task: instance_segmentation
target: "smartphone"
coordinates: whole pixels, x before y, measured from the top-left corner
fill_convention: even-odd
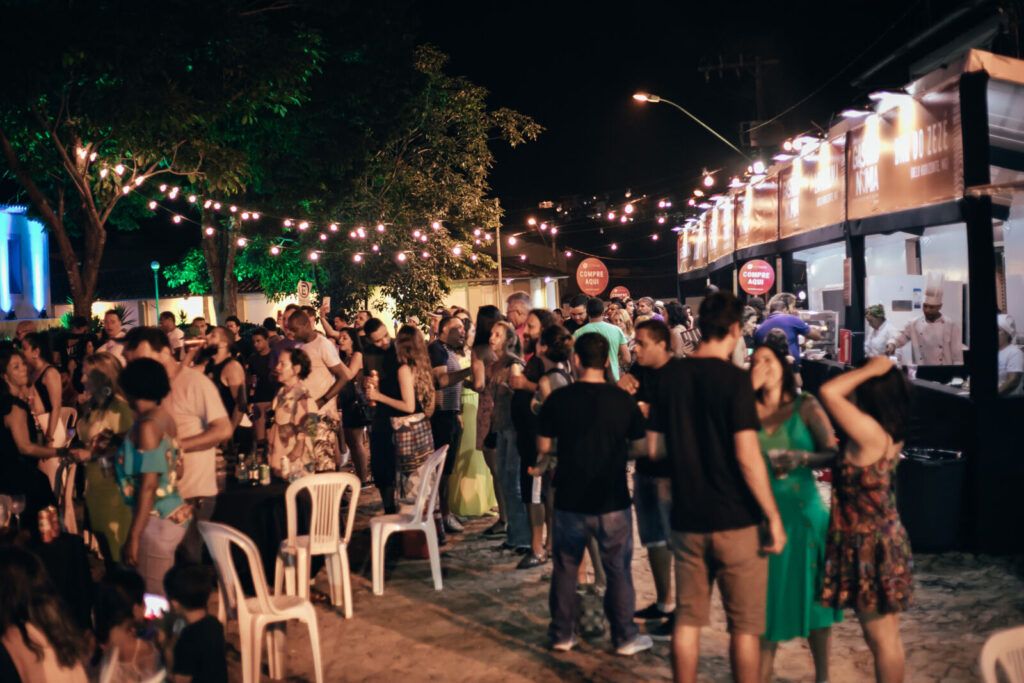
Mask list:
[[[159,619],[171,609],[168,601],[165,597],[155,594],[144,593],[145,615],[146,620],[154,620]]]
[[[328,296],[324,296],[322,300],[322,306],[328,310],[330,310],[331,298],[329,295]]]

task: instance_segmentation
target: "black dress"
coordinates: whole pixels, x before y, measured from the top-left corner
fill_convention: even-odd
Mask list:
[[[39,511],[50,505],[56,505],[56,501],[47,476],[38,469],[39,459],[21,455],[17,447],[12,434],[6,423],[6,418],[15,406],[20,408],[26,417],[29,437],[33,442],[37,442],[38,432],[35,423],[31,418],[31,409],[25,401],[9,395],[2,395],[0,399],[0,493],[26,495],[26,505],[21,517],[23,527],[36,531]]]

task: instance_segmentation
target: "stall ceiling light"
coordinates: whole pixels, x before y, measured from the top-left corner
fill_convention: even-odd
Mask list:
[[[872,113],[867,110],[860,110],[850,108],[852,109],[846,109],[841,112],[841,116],[848,118],[862,118],[870,115]]]

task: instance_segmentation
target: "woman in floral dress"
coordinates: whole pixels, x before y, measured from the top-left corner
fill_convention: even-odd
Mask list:
[[[288,479],[317,471],[334,469],[333,453],[329,453],[325,450],[317,451],[314,440],[319,416],[315,402],[302,380],[309,376],[312,362],[302,349],[291,349],[281,353],[276,368],[277,378],[281,386],[273,402],[274,420],[269,435],[269,463],[272,470],[283,478]]]
[[[842,457],[833,472],[832,510],[827,541],[822,600],[825,605],[837,608],[851,607],[857,612],[866,641],[874,657],[876,681],[887,683],[904,680],[904,652],[899,633],[899,613],[909,608],[912,590],[910,545],[897,511],[892,479],[905,438],[909,415],[909,392],[904,378],[886,356],[878,356],[859,369],[842,374],[823,385],[820,391],[821,400],[848,438]]]

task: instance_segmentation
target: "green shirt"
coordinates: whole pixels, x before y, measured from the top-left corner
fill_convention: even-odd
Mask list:
[[[616,382],[620,377],[619,358],[619,350],[621,345],[626,345],[628,341],[623,331],[612,323],[602,322],[590,322],[577,330],[573,335],[574,339],[579,339],[583,334],[596,333],[604,337],[609,342],[609,358],[612,375]]]

